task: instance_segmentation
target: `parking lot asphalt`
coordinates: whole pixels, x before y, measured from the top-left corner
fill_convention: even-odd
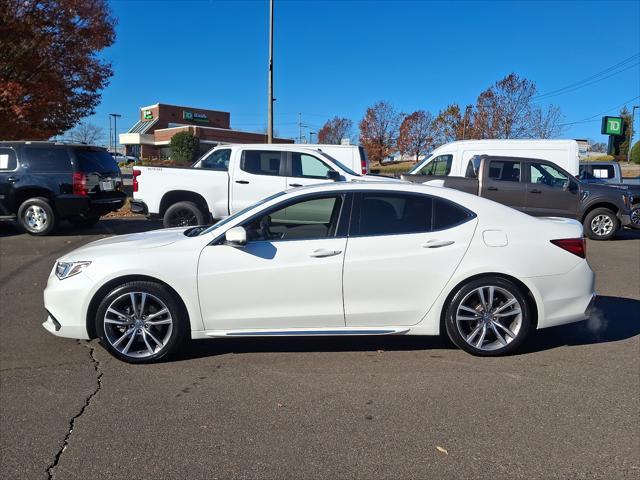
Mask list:
[[[272,478],[511,478],[623,479],[640,477],[640,232],[627,231],[611,242],[588,242],[588,259],[597,276],[597,311],[591,321],[536,332],[520,354],[502,358],[476,358],[456,349],[445,339],[424,337],[232,339],[194,342],[170,362],[137,367],[114,360],[96,343],[55,338],[40,327],[44,317],[42,291],[55,259],[72,249],[103,236],[159,228],[159,224],[140,219],[126,220],[110,219],[87,231],[62,227],[55,236],[39,238],[22,234],[8,225],[0,225],[0,477],[8,479],[125,478],[129,479]]]

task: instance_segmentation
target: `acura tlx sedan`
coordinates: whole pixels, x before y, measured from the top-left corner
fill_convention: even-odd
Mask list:
[[[354,335],[437,335],[445,331],[457,346],[474,355],[489,356],[507,354],[518,348],[532,330],[584,320],[594,297],[594,275],[587,263],[581,225],[576,221],[557,218],[535,218],[489,200],[449,189],[397,182],[366,183],[338,182],[295,189],[274,195],[209,227],[175,228],[101,239],[59,258],[51,273],[44,295],[48,317],[43,326],[54,335],[82,339],[99,338],[102,345],[117,358],[132,363],[152,362],[166,356],[186,340],[224,337]]]

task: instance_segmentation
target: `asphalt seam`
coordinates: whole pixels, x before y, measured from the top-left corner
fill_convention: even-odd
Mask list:
[[[54,470],[58,465],[63,454],[70,442],[70,438],[74,429],[76,420],[81,417],[89,406],[92,400],[102,387],[102,381],[103,371],[101,370],[100,363],[95,356],[95,347],[88,343],[84,343],[78,340],[77,343],[86,346],[90,350],[89,354],[95,370],[97,374],[96,383],[96,389],[86,397],[84,405],[76,415],[69,420],[69,428],[61,446],[54,458],[54,460],[46,470],[48,480],[53,480]]]

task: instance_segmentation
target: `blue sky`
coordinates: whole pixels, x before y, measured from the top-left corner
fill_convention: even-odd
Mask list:
[[[280,136],[297,137],[297,112],[315,131],[329,118],[335,115],[351,118],[356,126],[368,106],[379,100],[387,100],[403,113],[423,109],[436,112],[450,103],[472,104],[483,89],[513,71],[536,82],[540,93],[552,91],[585,79],[640,52],[639,1],[527,2],[335,1],[276,0],[275,35],[275,128]],[[113,64],[115,73],[91,122],[108,130],[108,112],[121,113],[117,131],[124,132],[138,119],[138,108],[156,102],[231,111],[231,127],[249,131],[265,131],[267,103],[268,1],[163,1],[111,0],[111,7],[118,20],[116,43],[101,54]],[[570,125],[562,137],[606,140],[600,133],[599,115],[616,113],[622,103],[640,104],[640,83],[640,67],[637,59],[624,65],[631,68],[591,85],[548,99],[561,107],[566,123],[597,116],[591,121]]]

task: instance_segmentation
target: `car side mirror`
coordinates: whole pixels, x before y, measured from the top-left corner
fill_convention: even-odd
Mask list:
[[[246,245],[247,241],[247,236],[245,228],[240,226],[229,228],[225,234],[225,245],[236,247],[242,247]]]
[[[339,172],[333,170],[329,170],[328,172],[327,170],[326,178],[330,180],[337,181],[339,181],[341,178]]]

